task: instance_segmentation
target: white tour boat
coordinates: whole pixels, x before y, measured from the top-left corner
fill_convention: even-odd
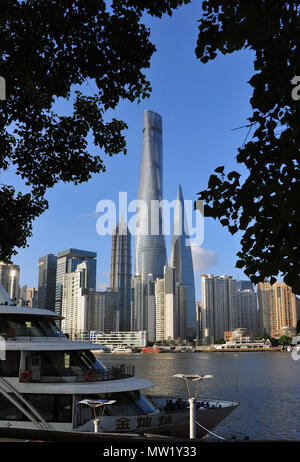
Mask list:
[[[78,402],[85,400],[115,400],[114,404],[106,407],[100,426],[101,432],[132,433],[153,433],[181,437],[188,436],[189,430],[188,419],[189,413],[188,400],[167,397],[144,396],[141,391],[155,385],[151,382],[134,376],[134,367],[130,365],[104,365],[96,359],[92,351],[99,349],[98,345],[86,342],[68,340],[56,326],[57,314],[48,310],[17,307],[8,299],[4,302],[0,294],[0,427],[23,428],[50,428],[58,430],[93,432],[94,428],[92,409]],[[211,430],[239,405],[235,402],[208,400],[197,400],[196,419],[204,428],[197,425],[197,436],[201,437],[206,433],[206,429]]]

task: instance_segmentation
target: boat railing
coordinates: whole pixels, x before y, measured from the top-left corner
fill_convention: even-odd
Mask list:
[[[123,379],[134,376],[135,369],[133,365],[125,364],[110,364],[105,366],[105,370],[98,370],[88,369],[84,371],[79,371],[74,368],[41,369],[37,375],[35,371],[28,369],[20,371],[19,381],[24,383],[28,382],[33,383],[60,383],[65,382],[69,383],[93,382]]]
[[[187,397],[172,396],[164,395],[166,396],[150,395],[146,395],[151,401],[156,406],[169,412],[177,412],[185,408],[189,407],[189,403]],[[201,407],[202,409],[221,408],[230,406],[234,406],[238,404],[237,402],[221,400],[217,399],[207,399],[200,397],[196,399],[196,405],[197,409]]]

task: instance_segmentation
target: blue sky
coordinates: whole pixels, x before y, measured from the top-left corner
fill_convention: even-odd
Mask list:
[[[29,247],[20,251],[13,261],[21,266],[21,285],[37,286],[38,270],[38,258],[48,253],[58,253],[66,248],[73,247],[97,252],[97,283],[99,288],[109,283],[111,236],[100,237],[96,231],[97,216],[93,213],[99,200],[106,199],[118,202],[118,191],[127,191],[129,201],[137,199],[137,193],[142,142],[143,111],[147,109],[158,112],[163,117],[164,187],[164,199],[171,200],[176,198],[178,183],[182,186],[184,199],[196,200],[198,192],[207,186],[209,176],[219,165],[225,165],[227,173],[234,169],[245,175],[245,169],[236,163],[237,148],[243,144],[248,129],[231,130],[246,124],[251,112],[249,101],[252,91],[248,82],[253,72],[253,55],[244,51],[216,58],[214,62],[203,64],[197,59],[194,52],[197,36],[197,21],[202,14],[198,1],[177,10],[171,18],[155,19],[146,16],[145,22],[151,29],[151,39],[158,51],[152,56],[151,67],[147,74],[152,86],[151,98],[138,103],[121,102],[115,110],[107,112],[107,118],[115,117],[127,122],[129,128],[126,133],[128,154],[110,158],[103,153],[107,171],[92,178],[89,182],[78,186],[60,183],[47,193],[50,209],[34,222],[33,237],[28,240]],[[200,287],[200,274],[209,272],[217,275],[228,274],[241,279],[245,277],[242,271],[235,268],[236,254],[240,248],[240,235],[233,236],[215,220],[205,218],[205,236],[202,248],[198,253],[195,276],[197,300],[201,298]],[[9,173],[4,176],[7,182],[19,187],[18,179]],[[67,114],[70,106],[59,101],[57,108]],[[167,238],[168,254],[171,240]],[[99,153],[95,147],[91,146],[92,152]],[[91,89],[86,85],[87,95]]]

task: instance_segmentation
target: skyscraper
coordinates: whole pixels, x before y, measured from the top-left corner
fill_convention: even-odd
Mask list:
[[[255,291],[248,289],[243,290],[237,290],[237,296],[238,322],[240,328],[246,328],[250,330],[253,334],[254,338],[258,338],[260,334],[259,317],[257,302],[257,295]]]
[[[57,261],[57,257],[53,254],[47,254],[46,256],[42,257],[38,260],[38,267],[39,271],[38,280],[38,295],[37,306],[40,308],[55,311],[55,303],[56,283]]]
[[[257,289],[262,333],[272,336],[274,331],[278,331],[285,327],[296,327],[297,323],[296,295],[293,293],[291,288],[284,283],[277,282],[272,285],[267,281],[258,284]]]
[[[78,264],[76,270],[73,272],[64,274],[63,281],[62,314],[63,318],[61,322],[61,327],[64,333],[67,333],[70,337],[72,339],[80,338],[80,332],[87,330],[87,297],[88,289],[87,285],[88,277],[88,266],[87,261],[83,261]]]
[[[167,259],[165,237],[163,233],[162,212],[161,208],[156,206],[162,199],[163,184],[162,181],[163,163],[162,150],[162,120],[160,115],[151,111],[144,111],[143,139],[142,154],[140,169],[140,175],[138,191],[138,201],[144,201],[139,203],[136,220],[135,259],[135,274],[152,274],[154,280],[157,278],[163,278],[164,272],[164,267],[167,263]]]
[[[131,312],[131,321],[132,331],[148,331],[148,337],[150,341],[155,340],[156,324],[155,295],[155,284],[152,275],[150,275],[143,273],[132,278],[132,290],[131,303],[132,307]]]
[[[92,292],[87,295],[87,329],[90,331],[94,331],[108,333],[115,331],[119,331],[119,312],[118,293],[114,291],[109,287],[106,291],[100,292]]]
[[[239,322],[237,306],[237,286],[236,281],[231,276],[227,276],[201,275],[202,301],[202,312],[204,319],[202,319],[204,332],[203,336],[203,340],[208,343],[213,343],[218,339],[224,337],[224,332],[237,328]]]
[[[9,267],[9,291],[8,291],[10,298],[14,300],[15,300],[17,304],[19,300],[19,292],[20,288],[19,284],[20,280],[20,269],[19,265],[10,264]]]
[[[85,261],[87,262],[87,283],[86,287],[95,291],[96,289],[96,258],[97,254],[93,252],[70,248],[58,253],[57,262],[56,285],[55,312],[60,316],[62,312],[63,287],[64,279],[64,275],[70,273],[75,272],[77,268],[77,265]]]
[[[175,340],[178,336],[179,319],[178,312],[180,308],[178,301],[178,296],[176,278],[176,272],[175,268],[164,266],[164,279],[156,279],[155,284],[156,314],[156,341],[170,339]]]
[[[187,337],[196,337],[196,321],[195,298],[195,294],[194,275],[191,248],[187,243],[189,238],[183,196],[181,187],[179,184],[178,189],[177,200],[174,212],[174,222],[169,265],[176,268],[176,281],[186,287],[187,307]]]
[[[8,293],[9,289],[8,290],[9,272],[9,265],[5,263],[1,262],[0,263],[0,283],[6,292]]]
[[[131,235],[122,217],[120,221],[113,232],[112,239],[111,268],[110,275],[110,286],[113,291],[119,293],[118,301],[119,305],[120,325],[120,331],[130,331],[131,317],[131,280],[132,276],[131,263]]]
[[[254,290],[253,285],[253,283],[249,280],[238,280],[237,283],[237,288],[241,290]]]
[[[19,265],[9,264],[4,263],[0,261],[0,283],[8,294],[10,298],[14,300],[17,305],[19,301],[19,294],[20,288],[19,284],[20,276],[20,269]]]

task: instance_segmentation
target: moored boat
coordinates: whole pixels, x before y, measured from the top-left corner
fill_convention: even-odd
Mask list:
[[[2,339],[2,353],[6,355],[0,362],[0,427],[29,428],[50,428],[58,430],[92,432],[94,428],[93,416],[89,407],[79,403],[85,399],[94,399],[115,400],[114,404],[106,407],[101,423],[101,431],[106,432],[129,433],[136,432],[140,433],[147,432],[176,436],[187,436],[188,430],[187,420],[189,414],[188,401],[170,397],[144,396],[143,391],[153,386],[152,382],[134,376],[134,366],[129,365],[103,364],[94,357],[93,350],[98,350],[99,346],[89,342],[71,341],[64,336],[54,323],[60,317],[52,311],[19,307],[8,305],[0,305],[0,335]],[[212,400],[197,400],[196,420],[206,429],[212,429],[237,407],[238,403]],[[197,436],[203,436],[207,431],[197,425]]]

